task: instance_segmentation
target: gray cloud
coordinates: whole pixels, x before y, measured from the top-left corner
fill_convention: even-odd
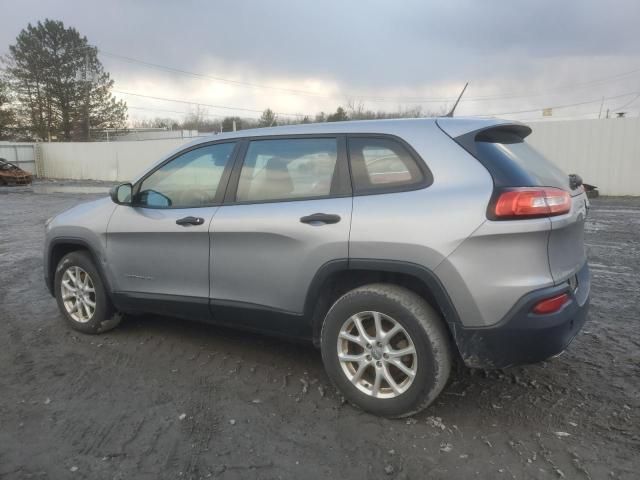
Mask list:
[[[108,3],[23,1],[4,8],[0,23],[0,50],[4,50],[26,24],[46,17],[60,19],[77,28],[102,50],[184,69],[259,83],[277,83],[289,79],[296,88],[313,79],[333,85],[341,92],[380,96],[452,96],[465,80],[473,81],[469,96],[518,91],[538,91],[599,78],[640,67],[640,38],[637,34],[640,5],[636,0],[600,1],[591,0],[561,1],[539,0],[534,2],[461,0],[444,2],[408,1],[260,1],[174,2],[114,0]],[[634,90],[638,76],[590,88],[546,97],[494,102],[494,109],[524,109],[541,101],[566,103]],[[168,74],[111,59],[104,59],[119,85],[139,84],[144,78],[162,83],[162,89],[182,99],[192,79],[168,78]],[[269,92],[238,88],[227,100],[262,107]],[[302,103],[309,108],[325,108],[338,102],[307,99]],[[471,102],[464,107],[474,114]]]

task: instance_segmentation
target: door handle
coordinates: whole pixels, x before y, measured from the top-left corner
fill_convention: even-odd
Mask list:
[[[301,217],[300,220],[301,223],[314,224],[333,224],[337,223],[341,220],[340,216],[336,214],[314,213],[314,214],[306,216]]]
[[[176,220],[176,224],[183,226],[194,225],[201,225],[204,223],[204,219],[200,217],[199,217],[188,216],[183,218]]]

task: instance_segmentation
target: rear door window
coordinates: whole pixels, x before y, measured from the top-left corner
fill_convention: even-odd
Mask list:
[[[304,139],[289,139],[255,140],[250,142],[241,171],[236,197],[237,202],[257,202],[322,197],[326,197],[330,195],[338,158],[337,138],[306,138]]]

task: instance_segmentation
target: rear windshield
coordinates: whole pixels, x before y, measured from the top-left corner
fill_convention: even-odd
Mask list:
[[[475,156],[490,172],[494,178],[495,186],[506,187],[537,186],[558,187],[569,191],[569,179],[567,175],[526,142],[521,136],[512,131],[496,129],[478,134],[475,139]]]

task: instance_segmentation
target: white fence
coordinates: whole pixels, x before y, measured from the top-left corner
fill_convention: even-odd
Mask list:
[[[602,195],[629,195],[640,196],[640,118],[615,118],[604,120],[581,120],[534,122],[529,123],[533,130],[527,140],[547,157],[568,173],[577,173],[583,178],[584,182],[598,186]]]
[[[586,120],[534,122],[530,124],[534,131],[528,138],[531,143],[566,172],[580,174],[585,182],[598,186],[602,195],[631,195],[640,196],[640,118],[617,118],[605,120]],[[0,143],[0,156],[12,160],[24,161],[20,166],[31,171],[36,171],[41,176],[55,178],[119,181],[131,180],[150,165],[190,139],[165,139],[142,141],[75,143],[37,143],[38,156],[32,145]],[[33,168],[33,158],[37,159],[37,169]]]
[[[71,143],[39,143],[41,171],[42,176],[50,178],[73,179],[85,179],[115,181],[122,181],[131,180],[146,169],[150,165],[159,160],[172,150],[193,139],[171,139],[140,141]]]

